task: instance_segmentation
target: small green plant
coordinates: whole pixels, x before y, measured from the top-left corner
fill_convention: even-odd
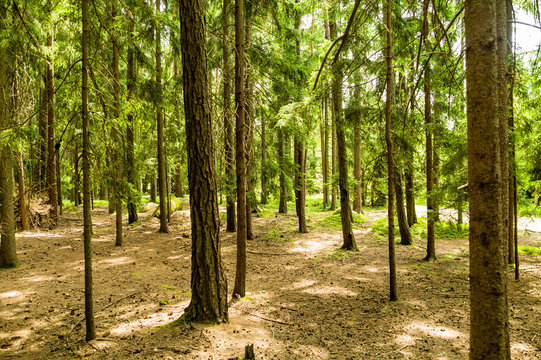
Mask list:
[[[270,240],[280,240],[284,238],[284,236],[281,231],[280,231],[276,229],[272,229],[265,235],[265,239]]]
[[[276,217],[276,216],[273,211],[272,211],[268,209],[263,209],[257,214],[259,218],[268,219],[268,218],[272,218]]]
[[[387,235],[388,233],[388,217],[382,217],[372,222],[371,229],[372,231],[377,233],[381,235]],[[394,223],[394,230],[395,236],[400,233],[399,232],[398,221],[396,217],[395,216]]]
[[[537,256],[541,254],[541,247],[529,246],[519,246],[518,248],[518,252],[522,254],[526,254],[533,257]]]
[[[159,302],[160,307],[161,306],[165,306],[170,304],[169,300],[163,300]]]
[[[177,289],[173,286],[163,285],[161,286],[167,290],[173,290]]]
[[[339,212],[337,214],[336,212],[332,215],[331,215],[324,217],[321,221],[324,227],[328,228],[339,229],[340,229],[342,225],[341,220],[341,216]],[[362,224],[366,222],[366,218],[362,215],[355,212],[353,212],[353,224],[358,224],[356,225]]]

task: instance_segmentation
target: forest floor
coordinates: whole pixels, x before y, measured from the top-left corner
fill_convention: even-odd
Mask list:
[[[158,234],[159,222],[149,212],[141,213],[139,223],[125,227],[124,247],[114,247],[114,215],[109,215],[106,207],[97,207],[93,212],[94,230],[94,307],[98,338],[89,343],[84,342],[84,321],[82,212],[65,212],[56,230],[34,230],[17,234],[20,267],[0,271],[0,359],[232,359],[243,357],[245,345],[254,344],[256,359],[468,359],[469,302],[468,295],[468,239],[436,239],[438,261],[430,263],[419,261],[425,256],[424,239],[416,239],[414,246],[396,246],[399,301],[388,301],[387,238],[370,230],[370,222],[386,214],[386,210],[366,210],[367,223],[356,226],[355,235],[360,251],[352,252],[341,251],[341,229],[322,220],[331,212],[308,212],[309,234],[299,234],[293,212],[269,218],[253,218],[255,239],[248,243],[247,296],[229,305],[229,323],[216,326],[194,324],[175,327],[160,327],[180,317],[190,300],[190,266],[191,246],[189,213],[186,209],[173,214],[169,234]],[[541,256],[521,255],[521,280],[514,282],[511,267],[509,274],[509,296],[512,354],[514,359],[541,359]],[[233,284],[236,258],[235,235],[221,231],[223,260],[230,292]],[[541,233],[521,231],[520,244],[541,247]]]

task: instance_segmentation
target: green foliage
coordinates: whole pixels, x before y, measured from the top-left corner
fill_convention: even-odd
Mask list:
[[[165,299],[167,300],[163,300],[159,302],[160,307],[161,306],[165,306],[170,304],[169,300]]]
[[[519,246],[518,248],[518,252],[522,254],[526,254],[533,257],[537,256],[541,254],[541,247],[529,246]]]
[[[463,238],[468,236],[469,232],[469,226],[464,223],[459,229],[456,224],[449,222],[442,221],[440,222],[435,222],[434,227],[435,238]],[[425,216],[417,219],[418,222],[411,227],[410,230],[413,236],[418,236],[422,238],[427,238],[427,220]],[[371,226],[372,231],[382,235],[388,235],[388,217],[383,217],[374,221]],[[399,236],[399,229],[398,220],[395,216],[395,228],[394,232],[395,236]]]
[[[272,218],[276,217],[276,216],[273,211],[266,209],[264,209],[257,213],[257,217],[265,219]]]
[[[276,229],[272,229],[265,235],[265,239],[270,240],[274,240],[287,241],[287,239],[286,239],[281,231]]]
[[[325,228],[340,229],[342,225],[340,213],[333,213],[335,214],[324,217],[321,221],[321,222]],[[358,225],[362,224],[366,222],[366,218],[361,214],[359,214],[355,212],[353,212],[353,224],[357,224]]]

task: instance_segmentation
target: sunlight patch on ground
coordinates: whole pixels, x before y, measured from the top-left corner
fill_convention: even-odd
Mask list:
[[[317,281],[305,279],[287,286],[286,288],[291,288],[291,287],[295,289],[305,288],[315,284],[316,282]]]
[[[426,302],[415,299],[408,299],[404,302],[412,306],[414,309],[419,310],[423,310],[427,309],[427,307]]]
[[[34,282],[49,281],[54,280],[54,277],[50,276],[45,276],[35,275],[37,276],[26,277],[20,278],[20,280],[25,281]]]
[[[168,260],[174,260],[179,259],[184,257],[186,256],[180,255],[175,255],[177,256],[172,256],[165,258]]]
[[[333,286],[334,287],[326,286],[319,286],[321,287],[316,287],[303,290],[305,292],[310,294],[321,295],[331,295],[352,296],[357,296],[358,294],[345,288],[341,287]]]
[[[411,346],[415,345],[416,341],[416,338],[406,334],[402,335],[400,335],[396,336],[395,341],[396,344],[400,346]]]
[[[355,276],[350,276],[346,275],[345,277],[344,275],[344,279],[356,281],[361,282],[369,282],[373,280],[367,278]]]
[[[520,343],[514,343],[512,344],[511,345],[511,351],[516,352],[533,352],[534,350],[532,346],[528,344]]]
[[[121,324],[110,331],[112,336],[123,337],[139,330],[143,327],[155,327],[168,324],[181,316],[184,312],[184,310],[187,306],[189,300],[159,309],[161,311],[142,316],[136,320],[126,323]]]
[[[96,263],[101,264],[106,264],[111,266],[116,265],[121,265],[126,264],[132,262],[131,258],[129,257],[117,257],[119,258],[107,259],[101,260]]]
[[[0,333],[0,339],[5,340],[7,339],[12,349],[15,347],[20,347],[23,343],[33,332],[32,330],[17,330],[19,331],[14,331],[7,333]]]
[[[373,272],[371,273],[379,272],[379,268],[373,267],[364,267],[364,270],[368,272]]]
[[[22,292],[18,291],[6,291],[8,292],[0,293],[0,298],[12,298],[21,296],[25,296],[24,295]]]
[[[435,337],[446,339],[453,339],[463,337],[465,337],[465,335],[455,330],[445,327],[439,326],[435,326],[422,322],[414,321],[405,327],[406,330],[411,331],[418,331],[430,336]]]
[[[59,234],[58,234],[51,232],[21,232],[23,233],[18,233],[17,232],[16,237],[29,238],[39,238],[43,237],[48,238],[58,238],[63,237]]]

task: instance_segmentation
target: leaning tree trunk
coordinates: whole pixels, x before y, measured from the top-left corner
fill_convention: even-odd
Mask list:
[[[83,229],[84,255],[85,300],[86,340],[88,341],[93,340],[96,336],[93,307],[92,261],[92,241],[91,243],[92,229],[90,194],[91,190],[90,183],[90,159],[89,120],[88,98],[89,90],[88,84],[89,64],[88,58],[89,46],[89,36],[90,36],[88,20],[88,0],[82,0],[82,102],[82,120],[83,142]]]
[[[227,201],[226,212],[227,217],[226,226],[226,232],[236,232],[236,217],[235,200],[234,196],[235,192],[234,150],[233,129],[233,113],[231,107],[231,69],[230,58],[231,54],[230,37],[230,0],[224,0],[222,12],[223,18],[223,79],[224,115],[224,154],[226,185],[226,203]]]
[[[247,190],[246,175],[245,122],[246,109],[244,88],[245,84],[244,53],[244,43],[245,39],[244,26],[244,0],[235,0],[235,93],[236,115],[236,178],[237,190],[237,259],[235,281],[233,292],[233,297],[245,297],[246,269],[246,245],[247,235],[246,212],[246,188]]]
[[[502,227],[502,207],[507,205],[502,203],[501,190],[501,153],[499,130],[500,111],[498,91],[499,87],[505,85],[500,82],[498,60],[498,46],[503,46],[503,42],[498,42],[498,13],[503,11],[496,0],[465,1],[466,63],[468,140],[468,182],[470,209],[470,359],[510,359],[508,312],[507,269],[505,260],[507,251],[507,239],[504,235]]]
[[[401,238],[400,245],[412,245],[413,243],[412,237],[408,223],[406,212],[404,206],[404,199],[403,186],[402,175],[395,166],[394,178],[395,176],[395,181],[396,207],[396,211],[399,225],[399,229]]]
[[[166,168],[164,129],[164,124],[162,102],[162,69],[161,58],[162,54],[161,45],[161,26],[159,21],[155,21],[155,39],[156,79],[158,90],[156,108],[157,142],[158,166],[158,189],[159,193],[160,225],[159,232],[164,233],[169,232],[168,227],[167,216],[166,179]],[[156,14],[160,13],[160,0],[156,0]]]
[[[358,250],[352,227],[352,211],[350,206],[349,187],[347,164],[347,153],[345,135],[345,129],[344,118],[342,112],[342,76],[339,61],[333,67],[334,79],[332,87],[333,96],[334,112],[335,117],[334,120],[336,132],[336,142],[339,173],[339,184],[340,200],[341,210],[340,208],[341,217],[343,240],[342,249],[351,250]],[[337,35],[337,28],[335,16],[336,8],[336,3],[332,10],[330,25],[330,29],[331,39],[336,39]]]

